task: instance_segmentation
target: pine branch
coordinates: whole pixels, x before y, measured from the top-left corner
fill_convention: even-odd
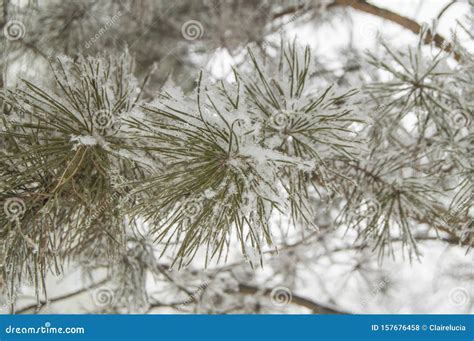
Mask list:
[[[299,55],[294,43],[282,49],[282,61],[276,78],[270,78],[271,67],[260,63],[251,50],[249,53],[256,76],[252,77],[236,72],[234,84],[204,85],[200,75],[195,100],[173,90],[164,93],[160,100],[143,106],[145,116],[127,121],[138,140],[146,142],[140,147],[153,154],[165,164],[164,171],[137,184],[136,193],[141,193],[144,199],[134,209],[133,214],[141,215],[153,224],[157,242],[165,242],[164,253],[169,245],[176,243],[180,245],[176,253],[179,266],[185,266],[202,246],[206,244],[206,264],[215,257],[218,261],[224,256],[232,233],[236,232],[243,254],[248,255],[248,246],[260,254],[265,243],[273,245],[269,218],[272,212],[290,212],[294,224],[313,225],[311,201],[307,186],[312,174],[317,173],[323,180],[336,171],[324,163],[328,154],[351,155],[357,148],[357,138],[351,126],[362,122],[351,108],[350,101],[354,91],[338,94],[330,87],[319,93],[306,87],[306,81],[311,72],[309,48]]]
[[[57,85],[53,90],[44,90],[39,86],[24,80],[24,86],[16,91],[7,93],[3,97],[9,108],[3,119],[6,130],[0,132],[0,136],[5,142],[6,148],[0,152],[0,175],[1,187],[5,189],[0,196],[0,202],[4,208],[0,213],[0,232],[10,241],[6,251],[6,263],[2,275],[10,281],[12,290],[25,272],[36,287],[40,287],[46,273],[50,271],[60,272],[57,266],[60,256],[70,259],[84,252],[96,243],[102,243],[103,250],[107,250],[109,256],[114,254],[124,237],[123,218],[118,206],[127,200],[117,193],[113,178],[119,175],[134,177],[139,167],[132,152],[125,157],[118,154],[126,147],[120,133],[120,118],[133,108],[135,81],[131,73],[133,68],[129,55],[117,58],[101,59],[60,60],[51,66]],[[102,209],[99,215],[93,212],[98,208]]]
[[[353,8],[360,11],[374,15],[393,22],[411,31],[416,34],[420,34],[422,31],[422,26],[412,19],[407,18],[389,10],[378,7],[363,0],[335,0],[333,4],[337,6],[344,6]],[[428,31],[423,42],[430,45],[433,41],[437,47],[449,53],[454,53],[454,57],[457,61],[461,61],[461,55],[457,52],[453,50],[453,46],[441,35],[437,33],[433,34],[432,32]]]

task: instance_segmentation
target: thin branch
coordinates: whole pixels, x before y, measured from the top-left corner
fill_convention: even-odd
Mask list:
[[[273,16],[273,20],[276,19],[280,18],[289,14],[292,14],[296,12],[305,8],[307,6],[303,4],[301,5],[289,7],[280,12],[274,14]]]
[[[107,282],[110,279],[106,278],[101,281],[84,288],[76,290],[76,291],[59,296],[51,299],[47,301],[41,301],[36,304],[33,304],[22,308],[15,313],[17,314],[22,314],[34,309],[36,313],[40,311],[45,305],[57,302],[71,298],[77,296],[90,290],[100,286]]]
[[[386,9],[381,8],[374,5],[370,4],[363,0],[335,0],[334,5],[350,7],[363,12],[371,14],[395,23],[411,31],[416,34],[420,33],[422,28],[420,24],[413,20]],[[433,36],[429,30],[425,36],[424,44],[431,44],[434,40],[435,46],[449,53],[454,53],[454,57],[457,61],[461,61],[461,56],[456,52],[453,52],[452,46],[444,37],[437,33]]]
[[[453,0],[445,6],[439,13],[437,17],[437,20],[440,20],[441,18],[450,7],[457,2],[457,0]]]
[[[313,301],[303,297],[296,295],[292,295],[291,304],[295,304],[307,308],[311,310],[313,314],[351,314],[345,311],[336,309]],[[239,293],[249,295],[254,295],[260,292],[267,296],[270,296],[272,292],[272,289],[262,289],[257,287],[251,286],[244,284],[239,284]]]
[[[333,4],[328,5],[328,8],[339,6],[349,7],[384,19],[395,23],[407,29],[416,34],[421,33],[422,26],[414,20],[401,15],[386,9],[378,7],[363,0],[334,0]],[[434,40],[435,46],[449,53],[453,52],[454,57],[457,61],[461,61],[461,55],[458,53],[453,51],[452,46],[443,36],[437,33],[433,36],[429,30],[425,36],[424,44],[431,44]],[[294,13],[305,8],[304,4],[287,8],[281,12],[277,13],[273,16],[273,19],[277,19],[286,15]],[[457,1],[454,0],[446,6],[442,10],[438,15],[438,19],[442,16],[447,9]]]

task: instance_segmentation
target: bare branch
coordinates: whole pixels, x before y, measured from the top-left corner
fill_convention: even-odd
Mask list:
[[[29,305],[20,309],[20,310],[16,311],[16,314],[22,314],[27,313],[31,310],[34,310],[36,314],[48,304],[54,303],[68,299],[77,296],[86,292],[90,290],[98,287],[106,283],[110,279],[106,278],[102,280],[87,287],[56,297],[51,299],[47,301],[41,301],[35,304]]]
[[[334,308],[321,304],[300,296],[296,295],[292,295],[291,303],[307,308],[311,310],[313,314],[351,314],[345,311]],[[257,287],[251,286],[244,284],[239,284],[239,293],[249,295],[253,295],[259,292],[263,292],[264,295],[271,295],[272,289],[261,289]]]
[[[386,9],[384,9],[368,3],[362,0],[335,0],[334,5],[350,7],[363,12],[371,14],[395,23],[411,31],[416,34],[420,34],[422,26],[413,20]],[[444,37],[437,33],[433,37],[432,32],[428,31],[424,41],[425,44],[435,43],[435,46],[449,53],[453,51],[452,46]],[[454,52],[454,57],[457,61],[461,61],[461,56],[456,52]]]

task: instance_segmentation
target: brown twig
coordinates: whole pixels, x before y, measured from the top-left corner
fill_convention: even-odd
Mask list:
[[[311,310],[313,314],[348,314],[350,313],[340,310],[321,304],[300,296],[296,295],[292,295],[291,300],[291,304],[295,304],[309,309]],[[266,296],[270,296],[272,292],[272,289],[260,289],[260,288],[244,284],[239,284],[239,293],[249,295],[254,295],[260,292]]]
[[[373,15],[397,24],[407,29],[416,34],[421,34],[422,26],[414,20],[403,16],[390,10],[378,7],[363,0],[334,0],[334,2],[328,5],[328,8],[337,7],[337,6],[350,7],[356,10]],[[441,35],[437,33],[433,35],[430,30],[428,30],[424,39],[424,44],[430,44],[434,41],[435,46],[449,53],[453,52],[454,57],[457,61],[461,61],[461,55],[453,50],[452,45]],[[294,13],[305,8],[305,6],[295,6],[287,8],[283,11],[276,14],[272,17],[275,19]],[[442,15],[444,11],[448,9],[455,1],[454,1],[441,11],[438,17]]]
[[[397,24],[411,31],[416,34],[420,34],[422,28],[420,24],[413,20],[386,9],[381,8],[371,4],[363,0],[335,0],[333,5],[350,7],[357,10],[374,15]],[[435,46],[449,53],[453,52],[454,57],[457,61],[461,61],[461,55],[454,51],[453,50],[452,46],[444,37],[437,33],[433,35],[430,30],[428,30],[424,39],[424,43],[427,44],[434,42]]]

